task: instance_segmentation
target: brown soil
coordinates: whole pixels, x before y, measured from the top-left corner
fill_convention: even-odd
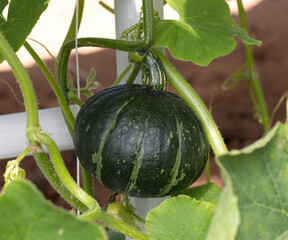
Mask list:
[[[213,115],[229,149],[239,149],[253,142],[261,137],[264,132],[260,124],[253,118],[254,112],[246,81],[242,81],[233,91],[222,91],[222,85],[224,80],[245,62],[245,52],[242,44],[237,40],[239,44],[230,55],[216,59],[207,67],[200,67],[188,62],[172,61],[176,67],[198,93],[207,105],[212,102]],[[255,47],[254,53],[256,66],[267,102],[270,115],[281,96],[288,88],[287,78],[288,74],[288,29],[286,25],[288,6],[287,0],[266,0],[247,13],[251,35],[263,41],[262,47]],[[115,52],[111,50],[103,50],[95,53],[80,56],[81,72],[81,80],[85,80],[91,68],[97,70],[97,80],[100,84],[98,89],[107,88],[116,77],[115,64]],[[43,75],[37,66],[27,69],[33,81],[37,95],[40,109],[58,106],[57,100]],[[68,207],[48,183],[36,165],[33,159],[29,157],[21,164],[27,173],[27,178],[33,181],[44,193],[46,197],[61,206]],[[24,105],[17,102],[7,86],[0,82],[0,114],[5,114],[24,111]],[[21,102],[21,93],[11,72],[0,72],[0,79],[4,79],[14,90]],[[107,203],[109,191],[95,182],[95,196],[102,206]],[[73,151],[65,151],[63,156],[71,174],[75,177],[75,155]],[[212,157],[211,162],[211,180],[223,186],[217,166]],[[283,103],[275,117],[274,121],[285,121],[285,108]],[[46,63],[53,73],[55,62],[49,58]],[[6,161],[0,160],[0,174],[2,177]],[[196,184],[205,183],[205,173]],[[71,57],[71,72],[73,68],[74,57]],[[0,185],[2,186],[4,178],[0,177]],[[237,15],[234,20],[238,21]]]

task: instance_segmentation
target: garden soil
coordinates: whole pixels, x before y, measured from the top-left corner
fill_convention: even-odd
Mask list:
[[[207,106],[211,107],[212,113],[229,149],[240,149],[259,139],[263,134],[263,129],[255,118],[255,113],[245,80],[240,82],[234,90],[226,91],[222,89],[224,80],[245,63],[245,51],[242,43],[237,39],[238,44],[233,52],[227,56],[221,57],[215,60],[207,67],[199,67],[190,62],[183,62],[174,60],[167,54],[175,66],[202,98]],[[254,47],[255,63],[267,102],[270,115],[280,98],[288,87],[288,31],[287,24],[288,0],[268,0],[261,3],[249,11],[247,15],[251,35],[255,38],[263,41],[262,47]],[[80,55],[80,75],[83,85],[92,67],[97,71],[96,79],[99,83],[97,91],[110,86],[116,76],[115,52],[111,50],[102,50],[84,55]],[[0,114],[6,114],[24,111],[23,100],[19,89],[11,72],[0,72],[0,79],[5,81],[9,86],[0,81]],[[28,157],[22,164],[27,173],[27,178],[34,182],[47,198],[51,200],[56,204],[68,208],[68,206],[51,187],[36,165],[32,157]],[[59,106],[55,96],[37,65],[28,69],[36,90],[39,109]],[[95,196],[103,207],[108,202],[110,191],[94,182]],[[76,170],[76,159],[75,154],[73,150],[63,152],[63,157],[71,173],[75,178]],[[211,181],[218,183],[222,188],[224,185],[213,156],[211,156]],[[283,103],[276,114],[273,122],[285,120],[285,108]],[[6,160],[0,160],[0,186],[3,186],[3,176]],[[52,59],[45,59],[46,63],[53,73],[56,62]],[[70,60],[69,69],[73,76],[75,58],[73,55]],[[206,179],[204,174],[194,185],[205,183]],[[14,93],[10,92],[10,88],[14,88]],[[238,22],[238,16],[233,17]]]

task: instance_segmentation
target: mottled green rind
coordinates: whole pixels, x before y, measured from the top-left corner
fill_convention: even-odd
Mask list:
[[[74,239],[89,240],[93,239],[98,240],[106,240],[107,237],[103,228],[91,222],[85,222],[80,220],[74,215],[46,201],[41,192],[36,187],[36,186],[26,180],[15,180],[2,190],[0,197],[0,239],[3,240],[53,240],[69,240]]]
[[[219,157],[220,170],[225,173],[225,184],[228,185],[223,193],[225,197],[221,196],[217,210],[206,240],[226,240],[231,239],[244,240],[267,239],[274,239],[281,240],[288,239],[288,193],[287,189],[288,177],[288,123],[284,124],[278,123],[266,136],[255,143],[241,150],[230,151],[230,154]],[[236,204],[231,205],[231,199],[236,199]],[[239,220],[235,219],[235,215],[239,215]],[[227,214],[234,212],[234,214]]]
[[[152,209],[148,214],[146,220],[146,231],[148,236],[150,240],[204,240],[211,221],[216,209],[215,205],[209,202],[199,201],[184,195],[180,195],[180,196],[166,200],[162,203],[156,208]]]
[[[201,123],[195,114],[183,100],[171,93],[148,89],[140,85],[120,85],[100,91],[88,100],[81,109],[76,119],[74,130],[74,143],[77,154],[83,166],[101,183],[113,191],[139,197],[157,197],[171,194],[175,191],[181,191],[190,186],[201,174],[204,170],[207,158],[209,145]]]

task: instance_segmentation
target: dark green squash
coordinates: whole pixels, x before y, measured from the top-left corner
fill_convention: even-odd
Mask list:
[[[74,131],[74,143],[76,151],[82,165],[91,174],[102,184],[116,192],[138,197],[159,197],[183,190],[190,186],[202,173],[207,161],[209,145],[202,125],[195,113],[183,100],[171,93],[150,89],[140,85],[132,85],[120,85],[102,90],[89,99],[83,106],[77,116]]]

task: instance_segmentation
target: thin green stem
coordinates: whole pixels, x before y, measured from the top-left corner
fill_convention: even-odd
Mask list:
[[[125,203],[125,207],[132,213],[134,212],[134,209],[131,203],[128,195],[127,194],[123,194],[123,198]]]
[[[108,11],[113,14],[114,14],[114,9],[112,8],[102,1],[99,1],[99,4]]]
[[[47,47],[42,43],[36,40],[31,38],[28,38],[26,39],[34,42],[38,44],[42,47],[44,48],[44,49],[53,60],[57,61],[57,60]]]
[[[64,116],[65,121],[71,136],[73,136],[73,129],[75,121],[74,115],[73,115],[69,106],[57,83],[53,76],[45,64],[30,45],[26,42],[25,41],[24,46],[33,58],[40,68],[44,74],[53,90],[57,98],[62,110],[62,112]]]
[[[57,174],[67,188],[76,198],[87,206],[89,210],[83,214],[82,218],[84,219],[91,220],[95,219],[99,214],[101,209],[96,200],[88,194],[81,188],[77,184],[71,176],[65,165],[57,146],[55,142],[45,133],[41,131],[38,132],[34,130],[33,132],[30,132],[29,137],[40,144],[44,144],[47,148],[49,154],[54,167]]]
[[[134,66],[130,75],[126,82],[126,84],[133,84],[140,70],[141,66],[141,64],[139,63],[134,63]]]
[[[247,86],[251,99],[252,102],[256,111],[258,109],[259,111],[258,105],[259,107],[257,100],[256,95],[255,97],[255,93],[253,89],[253,85],[252,85],[250,80],[248,79],[251,77],[247,76]]]
[[[19,165],[20,163],[23,159],[30,151],[29,147],[27,147],[16,159],[17,164]]]
[[[148,236],[142,232],[127,224],[121,221],[115,217],[103,212],[96,218],[100,221],[100,222],[106,225],[111,227],[116,230],[124,234],[133,239],[149,240]]]
[[[69,189],[71,193],[75,196],[88,207],[92,206],[95,204],[95,200],[92,198],[84,191],[79,187],[71,176],[66,167],[55,143],[47,134],[40,132],[36,134],[36,137],[39,137],[40,141],[47,147],[51,160],[58,175],[63,182],[65,186]]]
[[[208,109],[204,103],[195,91],[175,68],[171,63],[159,50],[153,49],[154,52],[158,54],[162,61],[165,68],[168,79],[169,82],[172,86],[177,92],[187,103],[195,112],[199,118],[202,123],[207,136],[213,150],[216,156],[219,156],[228,153],[227,147],[226,146],[216,124]]]
[[[146,48],[144,43],[140,41],[130,42],[132,41],[118,40],[99,38],[79,38],[78,41],[78,48],[85,47],[102,47],[120,50],[129,52],[130,51],[145,51]],[[71,51],[75,48],[75,40],[71,40],[64,45],[61,49],[59,55],[59,62],[56,67],[56,74],[60,88],[66,98],[69,91],[67,81],[67,72],[68,62],[70,55]]]
[[[119,76],[116,80],[112,85],[113,86],[114,86],[118,85],[121,81],[131,68],[132,66],[132,64],[129,64]]]
[[[79,30],[80,24],[82,19],[84,6],[85,0],[79,0],[78,9],[75,6],[75,8],[72,20],[70,24],[70,26],[66,36],[64,40],[62,45],[71,40],[75,38],[76,34],[76,14],[77,15],[76,11],[78,10],[78,28],[77,30]]]
[[[281,105],[284,101],[286,99],[287,99],[287,103],[288,103],[288,90],[286,90],[280,98],[273,110],[270,117],[270,124],[269,128],[271,128],[271,125],[274,119],[276,113],[279,109]],[[288,109],[286,109],[286,113],[288,117]],[[286,106],[287,107],[288,105],[286,105]],[[288,118],[286,118],[287,119],[288,121]]]
[[[222,85],[222,89],[225,90],[231,90],[235,88],[240,82],[241,81],[247,78],[246,73],[245,75],[244,71],[247,67],[247,63],[245,62],[240,68],[226,79]]]
[[[0,15],[0,19],[4,21],[5,23],[6,20],[2,14],[1,12]]]
[[[249,72],[249,80],[252,86],[255,93],[262,117],[262,123],[265,130],[267,133],[269,126],[269,121],[270,123],[267,107],[262,89],[258,79],[253,56],[253,47],[250,45],[245,44],[245,50],[247,61]],[[243,7],[242,2],[241,0],[237,0],[238,9],[241,25],[248,33],[248,25],[247,23],[245,11]]]
[[[144,28],[144,41],[146,46],[149,47],[153,45],[155,40],[154,27],[154,13],[153,0],[143,0],[143,10]]]
[[[83,101],[82,103],[81,99],[78,98],[74,92],[70,90],[68,94],[68,101],[73,101],[80,107],[84,106],[83,105]]]
[[[45,153],[38,153],[34,152],[33,155],[40,169],[46,178],[53,187],[61,196],[61,197],[73,207],[81,211],[82,212],[88,211],[88,207],[86,206],[69,191],[66,186],[64,186],[51,163],[47,157]]]
[[[206,180],[209,184],[210,180],[210,149],[209,149],[207,162],[206,165]]]
[[[145,219],[144,219],[138,215],[134,214],[133,217],[135,217],[136,220],[140,223],[144,225],[146,224],[146,223]]]
[[[30,128],[33,128],[34,124],[38,122],[38,112],[36,96],[34,90],[33,86],[27,73],[24,67],[7,41],[1,32],[0,33],[0,51],[2,55],[6,60],[10,66],[20,86],[23,95],[24,101],[25,106],[27,114],[27,119],[26,130]]]

